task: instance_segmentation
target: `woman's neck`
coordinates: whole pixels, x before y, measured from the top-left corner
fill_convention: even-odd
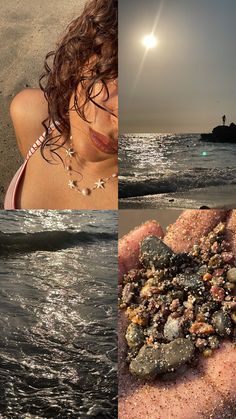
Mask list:
[[[71,159],[75,161],[73,162],[78,165],[82,171],[87,172],[87,170],[90,174],[94,174],[102,176],[109,174],[110,175],[117,172],[118,170],[118,161],[117,156],[112,157],[108,159],[92,162],[82,158],[80,156],[76,151],[76,147],[74,147],[76,155],[76,156]]]
[[[84,123],[78,115],[73,112],[70,117],[71,129],[71,134],[70,138],[67,143],[67,147],[73,149],[75,153],[71,158],[73,160],[77,160],[77,163],[84,172],[88,171],[97,175],[103,176],[108,174],[110,175],[113,173],[118,171],[118,158],[117,154],[111,155],[110,156],[97,152],[93,144],[92,146],[90,142],[89,131],[87,127],[84,127]],[[93,158],[89,159],[90,155],[86,153],[86,142],[88,143],[88,147],[96,152],[91,154]],[[82,153],[80,152],[81,148],[81,141],[85,143],[85,145],[82,149]]]

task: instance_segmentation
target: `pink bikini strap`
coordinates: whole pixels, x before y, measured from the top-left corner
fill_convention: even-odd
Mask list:
[[[41,145],[45,139],[46,135],[46,130],[36,141],[32,146],[28,152],[27,156],[26,157],[26,161],[30,160],[29,159]],[[51,134],[54,129],[55,129],[55,125],[52,123],[48,129],[48,134]]]

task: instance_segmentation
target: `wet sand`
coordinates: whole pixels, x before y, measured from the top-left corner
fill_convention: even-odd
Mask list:
[[[71,20],[79,15],[85,3],[85,0],[55,1],[40,0],[40,2],[33,0],[25,2],[25,0],[8,0],[7,2],[0,0],[1,13],[0,18],[0,108],[1,115],[0,124],[0,210],[3,206],[3,201],[6,190],[12,177],[22,161],[20,154],[17,147],[13,129],[10,119],[9,112],[9,105],[12,99],[18,92],[27,87],[38,87],[38,80],[43,68],[43,64],[45,56],[49,51],[54,49],[55,43],[59,37]]]
[[[205,188],[194,189],[190,191],[170,193],[165,194],[149,195],[141,197],[136,197],[121,199],[119,201],[119,209],[132,209],[139,208],[141,209],[148,208],[152,209],[157,208],[186,209],[199,209],[205,206],[209,208],[228,209],[234,209],[236,205],[236,185],[225,185],[221,186],[213,186]]]

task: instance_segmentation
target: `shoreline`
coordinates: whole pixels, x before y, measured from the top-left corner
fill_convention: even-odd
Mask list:
[[[145,209],[149,208],[151,209],[166,208],[179,210],[182,209],[199,209],[204,206],[215,209],[225,208],[232,209],[236,207],[236,185],[223,185],[221,186],[214,186],[205,188],[193,189],[189,191],[159,194],[142,196],[122,199],[119,200],[119,209],[130,209],[141,208]]]

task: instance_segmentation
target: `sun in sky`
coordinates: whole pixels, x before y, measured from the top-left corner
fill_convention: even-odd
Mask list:
[[[158,43],[158,39],[152,34],[151,34],[144,36],[144,37],[142,41],[143,45],[148,49],[152,49],[152,48],[156,47],[157,43]]]

